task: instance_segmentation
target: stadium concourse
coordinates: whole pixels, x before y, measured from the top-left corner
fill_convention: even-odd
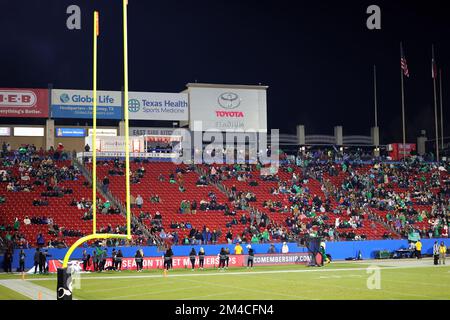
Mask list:
[[[435,164],[423,162],[418,158],[411,158],[404,162],[393,163],[376,160],[364,163],[355,155],[341,155],[317,151],[297,155],[295,162],[288,160],[285,155],[278,173],[271,176],[260,176],[260,165],[177,165],[171,162],[146,161],[134,160],[131,167],[132,172],[131,183],[133,223],[133,239],[131,243],[108,243],[108,245],[148,245],[244,243],[295,242],[306,235],[322,237],[329,241],[341,240],[392,239],[406,238],[415,231],[423,238],[448,237],[449,176],[447,172],[448,166],[438,168]],[[43,151],[28,145],[10,152],[4,144],[1,162],[1,230],[2,245],[16,249],[32,247],[66,247],[92,230],[90,175],[91,163],[83,165],[62,149]],[[99,190],[97,205],[99,212],[97,223],[97,232],[123,233],[125,222],[123,210],[125,201],[124,162],[117,158],[98,162],[98,173],[105,185]]]

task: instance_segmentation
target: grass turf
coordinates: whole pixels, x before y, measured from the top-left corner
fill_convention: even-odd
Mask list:
[[[20,294],[15,291],[0,285],[0,300],[29,300],[29,298]]]
[[[211,270],[171,270],[166,278],[160,270],[150,270],[140,273],[130,271],[81,274],[81,289],[74,289],[74,297],[78,299],[157,299],[180,300],[186,299],[211,300],[238,300],[245,299],[266,300],[281,299],[285,300],[300,299],[444,299],[450,299],[450,268],[429,266],[398,266],[386,265],[381,267],[381,288],[370,290],[367,286],[368,277],[367,268],[369,264],[359,263],[335,263],[321,268],[310,268],[303,266],[258,267],[251,270],[244,268],[234,268],[223,271]],[[56,286],[56,279],[54,275],[43,276],[31,275],[26,278],[38,285],[54,290]],[[17,278],[20,276],[9,275],[0,277]],[[4,293],[0,287],[0,297]]]

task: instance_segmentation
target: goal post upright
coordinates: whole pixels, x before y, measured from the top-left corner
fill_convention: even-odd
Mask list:
[[[96,215],[97,211],[96,200],[97,178],[97,149],[96,142],[97,120],[97,38],[99,34],[99,20],[98,11],[94,11],[94,18],[93,51],[93,127],[92,144],[93,148],[92,157],[92,191],[93,195],[92,197],[93,201],[92,205],[93,221],[93,232],[94,236],[97,232],[96,227]]]
[[[96,156],[97,103],[97,38],[99,34],[99,18],[98,11],[94,11],[93,54],[93,128],[92,143],[93,151],[92,155],[93,169],[92,179],[93,199],[92,207],[93,219],[93,233],[77,240],[69,249],[65,255],[61,268],[58,268],[57,279],[57,300],[72,300],[72,280],[67,268],[69,260],[75,249],[85,242],[94,239],[124,239],[131,240],[131,215],[130,192],[130,182],[129,139],[128,91],[128,68],[127,45],[127,10],[128,0],[123,0],[123,30],[124,52],[124,105],[125,133],[126,187],[126,212],[127,234],[98,234],[96,227],[96,215],[97,211],[96,202],[97,175]]]
[[[128,65],[127,42],[127,10],[128,0],[123,0],[123,38],[124,60],[124,111],[125,133],[125,165],[126,173],[125,177],[126,183],[126,209],[127,231],[127,239],[131,241],[131,213],[130,192],[131,194],[130,185],[130,166],[129,143],[129,130],[128,89]]]

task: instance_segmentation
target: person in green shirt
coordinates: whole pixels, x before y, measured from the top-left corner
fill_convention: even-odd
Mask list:
[[[257,235],[255,234],[254,233],[251,239],[251,242],[255,244],[259,243],[259,239]]]
[[[16,216],[15,221],[13,226],[15,231],[18,231],[20,226],[20,222]]]
[[[270,241],[270,237],[269,233],[267,229],[266,228],[262,234],[262,241],[265,243]]]

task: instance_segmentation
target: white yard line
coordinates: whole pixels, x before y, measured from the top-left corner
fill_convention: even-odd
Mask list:
[[[242,272],[230,272],[198,273],[183,274],[179,273],[172,274],[169,272],[167,276],[168,278],[178,277],[221,276],[234,275],[250,275],[267,274],[290,273],[324,272],[357,271],[363,271],[367,270],[367,266],[363,268],[339,268],[333,269],[317,268],[294,270],[291,269],[287,270],[255,271],[255,269]],[[126,279],[158,278],[163,278],[163,273],[155,275],[115,276],[90,276],[85,277],[81,276],[81,280],[88,280],[90,279],[95,280]],[[382,270],[406,269],[427,267],[440,268],[447,266],[419,265],[386,266],[378,265]],[[55,278],[29,278],[26,280],[35,281],[44,281],[55,280]]]
[[[0,285],[4,286],[25,296],[33,300],[56,300],[56,292],[44,287],[35,284],[29,281],[20,280],[12,279],[6,280],[0,280]]]

